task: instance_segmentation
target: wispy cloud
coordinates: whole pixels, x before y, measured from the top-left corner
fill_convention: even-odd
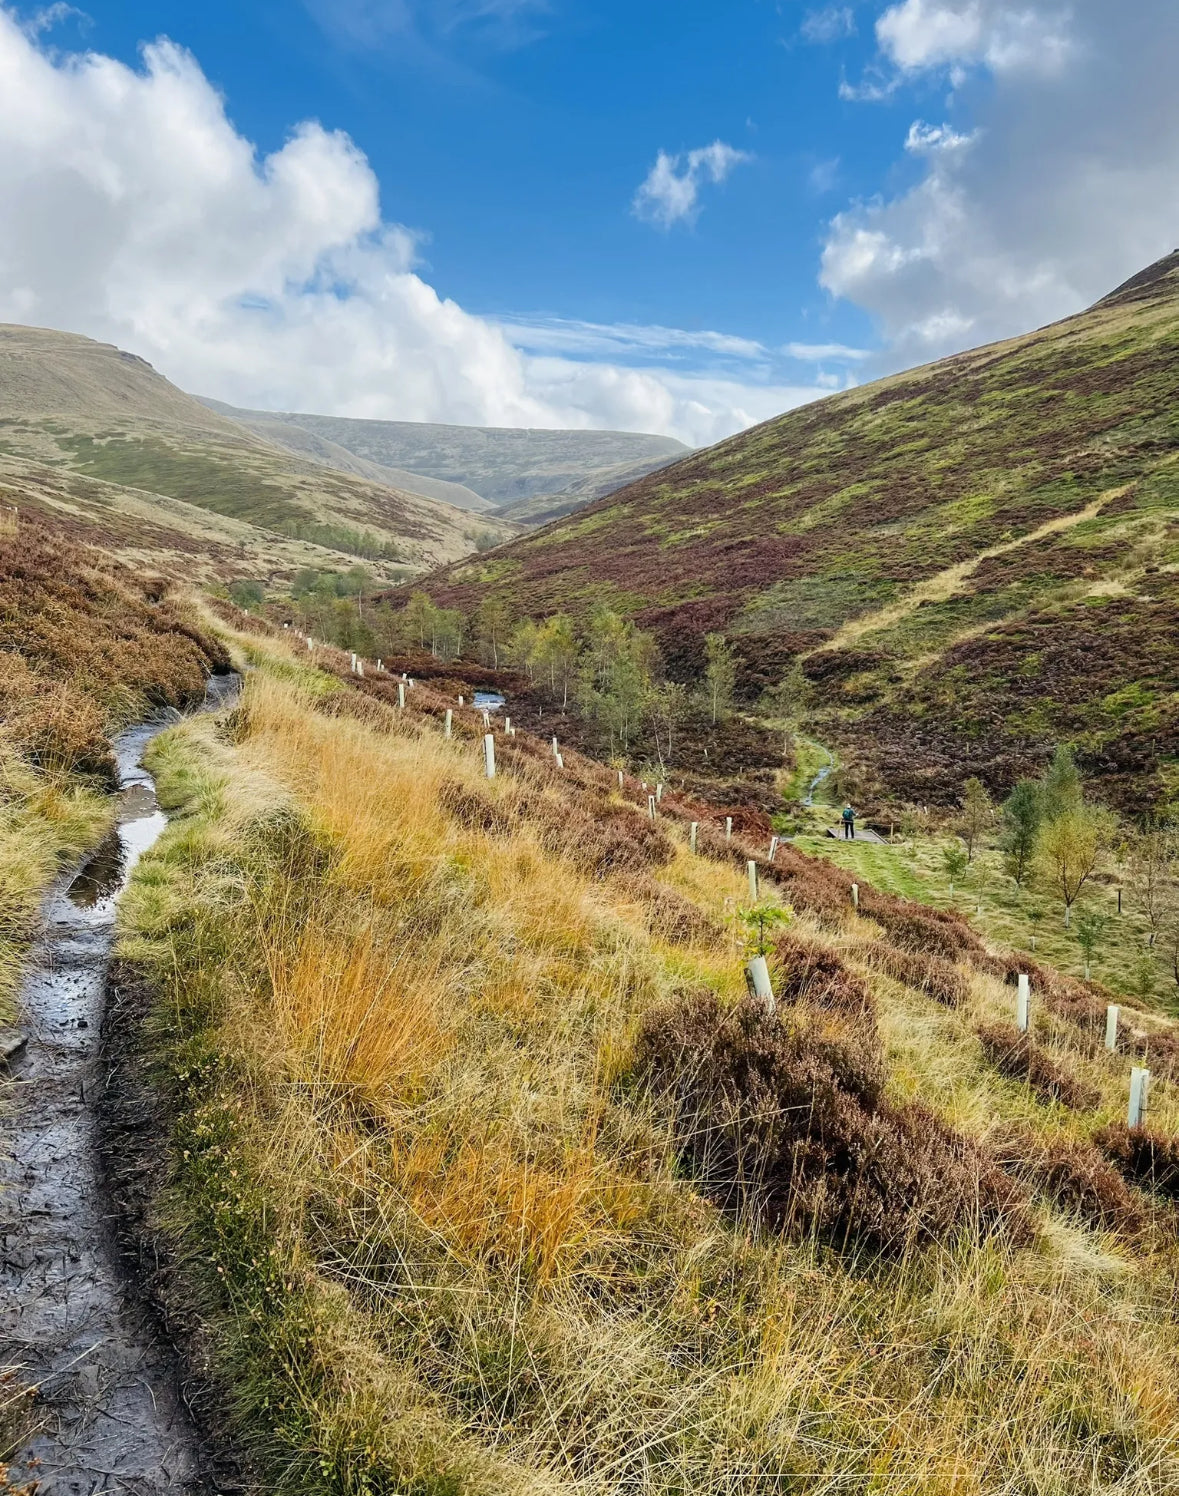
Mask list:
[[[857,30],[854,12],[850,6],[832,6],[808,11],[803,20],[800,29],[802,37],[810,43],[824,44],[855,35]]]
[[[551,12],[551,0],[303,0],[308,10],[328,34],[358,46],[382,48],[393,42],[410,43],[429,52],[474,41],[498,50],[523,46],[543,35],[543,18]]]
[[[798,342],[790,342],[780,351],[790,358],[805,362],[826,362],[830,361],[857,362],[871,357],[869,351],[835,343],[821,344],[809,344]]]
[[[665,229],[681,222],[693,223],[699,212],[700,188],[707,183],[718,184],[724,181],[736,166],[753,160],[750,154],[718,140],[707,146],[676,155],[660,150],[654,165],[634,197],[632,207],[637,217]]]
[[[704,353],[727,359],[763,361],[770,356],[769,350],[760,342],[714,331],[670,328],[657,325],[627,324],[602,324],[570,319],[500,318],[498,324],[517,347],[536,352],[559,352],[568,356],[628,358]]]

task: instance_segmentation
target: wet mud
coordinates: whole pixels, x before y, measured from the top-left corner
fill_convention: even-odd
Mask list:
[[[91,1496],[96,1493],[210,1492],[199,1440],[182,1394],[176,1360],[155,1316],[121,1262],[116,1217],[99,1149],[99,1105],[104,1071],[99,1046],[118,900],[138,860],[167,825],[140,757],[167,720],[137,727],[115,741],[122,796],[117,828],[75,876],[59,884],[47,898],[44,929],[22,992],[23,1022],[29,1042],[12,1064],[8,1101],[0,1124],[0,1365],[17,1368],[21,1382],[36,1388],[35,1433],[12,1463],[11,1478],[37,1481],[37,1496]],[[217,708],[236,691],[236,677],[214,677],[205,708]]]

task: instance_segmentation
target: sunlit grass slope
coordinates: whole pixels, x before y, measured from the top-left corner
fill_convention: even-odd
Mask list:
[[[478,719],[456,711],[456,740],[442,739],[442,700],[419,686],[403,712],[387,684],[360,694],[255,640],[243,703],[225,722],[192,721],[158,740],[152,763],[174,824],[138,871],[124,911],[122,983],[147,978],[155,998],[142,1040],[169,1117],[169,1185],[155,1207],[155,1239],[201,1317],[204,1364],[227,1398],[234,1431],[267,1491],[492,1495],[504,1493],[1039,1492],[1164,1493],[1179,1484],[1179,1375],[1173,1218],[1164,1197],[1125,1187],[1088,1138],[1124,1113],[1127,1057],[1104,1055],[1065,1003],[1037,1003],[1036,1053],[1086,1090],[1084,1107],[1048,1101],[988,1063],[975,1028],[1011,1016],[1002,962],[934,957],[896,943],[904,911],[882,899],[857,918],[835,871],[796,856],[767,897],[792,899],[797,915],[771,958],[784,1005],[772,1020],[746,1000],[734,911],[747,901],[744,855],[707,826],[693,858],[680,812],[665,803],[654,826],[612,774],[571,754],[563,774],[541,746],[500,738],[500,775],[484,778]],[[816,1121],[742,1110],[743,1080],[709,1086],[708,1066],[812,1084]],[[871,1172],[878,1148],[920,1125],[930,1177],[895,1185]],[[770,1208],[759,1171],[798,1143],[806,1205]],[[691,1075],[666,1034],[711,1012],[728,1035]],[[751,1169],[728,1182],[696,1170],[711,1131]],[[1162,1136],[1179,1126],[1179,1100],[1161,1072],[1151,1122]],[[947,1219],[935,1209],[939,1168],[972,1191]],[[698,1095],[697,1125],[651,1078],[658,1072]]]

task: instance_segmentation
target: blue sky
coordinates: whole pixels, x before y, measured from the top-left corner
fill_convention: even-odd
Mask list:
[[[1169,80],[1179,52],[1162,0],[1141,0],[1134,19],[1114,18],[1104,0],[902,0],[830,4],[684,0],[206,0],[202,6],[110,0],[18,10],[0,0],[0,75],[18,82],[0,98],[0,209],[0,318],[45,321],[131,345],[184,385],[244,403],[395,417],[511,424],[617,424],[707,441],[823,391],[1074,311],[1177,240],[1179,125]],[[36,136],[11,102],[23,90],[53,115]],[[53,214],[86,221],[79,248],[60,247]],[[68,206],[51,189],[67,172],[85,181]]]

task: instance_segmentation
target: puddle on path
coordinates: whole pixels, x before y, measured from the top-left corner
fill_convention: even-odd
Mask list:
[[[15,1066],[12,1102],[0,1135],[0,1364],[18,1367],[23,1381],[40,1387],[41,1430],[12,1465],[17,1478],[28,1460],[37,1460],[38,1496],[91,1496],[95,1493],[184,1493],[198,1489],[197,1439],[177,1392],[173,1360],[124,1276],[97,1154],[95,1095],[104,986],[114,936],[117,901],[140,857],[167,825],[140,759],[149,741],[170,724],[165,720],[130,730],[114,743],[123,789],[118,826],[77,875],[54,890],[47,899],[45,929],[21,995],[28,1048]],[[237,691],[237,677],[213,678],[205,709],[216,709]]]

